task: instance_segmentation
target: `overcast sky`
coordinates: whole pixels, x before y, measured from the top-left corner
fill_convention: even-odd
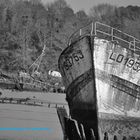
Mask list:
[[[90,8],[94,6],[95,5],[97,5],[101,3],[107,3],[118,6],[126,6],[131,5],[140,6],[140,0],[66,0],[66,1],[70,6],[71,7],[73,8],[75,12],[81,10],[81,9],[86,11],[88,13]],[[55,0],[41,0],[45,2],[45,3],[49,2],[53,2]]]

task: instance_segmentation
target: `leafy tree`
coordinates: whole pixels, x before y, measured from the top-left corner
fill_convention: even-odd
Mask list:
[[[139,38],[140,38],[140,24],[139,26],[140,18],[140,7],[137,6],[119,7],[107,4],[101,4],[90,9],[90,13],[88,16],[82,9],[76,13],[74,13],[73,9],[69,6],[65,0],[57,0],[51,3],[44,5],[41,2],[41,0],[0,0],[0,68],[7,71],[16,72],[22,69],[28,69],[31,65],[41,53],[44,45],[46,45],[46,50],[40,67],[40,71],[44,72],[44,76],[49,69],[58,70],[57,64],[60,54],[67,46],[68,41],[71,34],[81,27],[85,26],[85,25],[91,21],[99,21],[110,25],[118,29],[122,30]]]

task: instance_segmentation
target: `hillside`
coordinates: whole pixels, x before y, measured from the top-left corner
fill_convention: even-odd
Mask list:
[[[65,0],[56,0],[55,2],[45,5],[44,5],[38,0],[32,0],[28,1],[24,0],[0,0],[0,69],[8,73],[16,73],[24,69],[28,70],[31,65],[41,53],[44,45],[46,45],[46,51],[40,66],[39,71],[44,75],[43,77],[44,79],[50,69],[58,70],[57,64],[59,56],[63,49],[67,47],[67,42],[70,36],[74,31],[92,21],[98,21],[109,24],[114,27],[122,30],[139,38],[140,38],[140,7],[129,6],[127,7],[117,7],[110,5],[106,4],[102,4],[92,8],[90,11],[89,16],[82,10],[74,14],[73,8],[69,7]]]

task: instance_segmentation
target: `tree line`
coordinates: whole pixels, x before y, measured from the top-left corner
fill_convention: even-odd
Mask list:
[[[63,49],[67,47],[67,43],[69,38],[72,33],[81,27],[85,26],[89,22],[94,21],[92,22],[99,21],[108,24],[114,27],[122,30],[139,38],[140,38],[140,7],[135,6],[121,7],[117,7],[112,5],[106,4],[102,4],[95,6],[93,6],[87,15],[83,10],[76,12],[69,6],[65,0],[56,0],[51,3],[44,4],[39,0],[0,0],[0,69],[7,72],[14,73],[24,69],[28,69],[31,65],[41,53],[44,45],[46,45],[46,51],[40,66],[40,71],[45,74],[51,69],[57,70],[58,58]]]

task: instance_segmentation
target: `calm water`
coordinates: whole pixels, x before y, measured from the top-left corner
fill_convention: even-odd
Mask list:
[[[0,127],[3,128],[48,128],[51,130],[39,131],[0,131],[0,139],[3,140],[62,140],[63,136],[57,113],[55,108],[49,108],[45,106],[42,107],[36,106],[19,105],[15,104],[0,104]],[[53,102],[66,103],[65,99],[65,95],[60,95],[43,93],[21,92],[12,92],[7,90],[3,90],[5,91],[2,91],[2,97],[7,97],[24,98],[28,97],[32,98],[34,96],[38,99],[40,99]]]

